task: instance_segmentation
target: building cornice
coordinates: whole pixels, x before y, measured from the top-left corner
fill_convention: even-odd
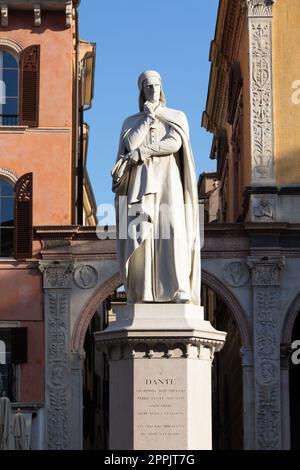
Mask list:
[[[9,26],[9,12],[14,10],[29,11],[33,11],[33,23],[35,27],[40,27],[42,24],[43,11],[65,11],[66,19],[66,28],[71,27],[72,23],[73,13],[73,8],[77,8],[81,0],[0,0],[1,22],[1,26],[5,27]]]
[[[221,233],[230,236],[234,234],[244,235],[252,233],[262,232],[271,235],[275,232],[286,233],[300,233],[300,224],[294,224],[283,222],[272,222],[264,223],[247,222],[243,223],[236,223],[228,224],[218,223],[204,224],[205,236],[210,236]],[[87,226],[68,225],[64,226],[34,226],[34,240],[64,240],[70,242],[84,240],[100,240],[97,236],[97,226]],[[109,229],[111,234],[115,233],[115,226],[110,226]],[[114,239],[110,240],[114,243]]]
[[[49,127],[41,127],[33,128],[26,126],[0,126],[0,134],[14,134],[35,133],[47,133],[64,134],[68,134],[71,132],[71,128]],[[1,41],[0,44],[1,46]]]

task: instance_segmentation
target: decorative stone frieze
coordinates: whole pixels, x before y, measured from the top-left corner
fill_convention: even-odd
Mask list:
[[[248,16],[250,53],[249,55],[250,63],[250,83],[251,133],[252,184],[271,184],[275,182],[274,139],[273,100],[272,59],[272,8],[275,0],[245,0],[244,4]]]
[[[71,449],[71,375],[70,352],[70,299],[71,277],[73,270],[72,264],[62,263],[50,263],[40,262],[40,270],[43,274],[43,282],[45,293],[45,307],[44,311],[45,319],[45,395],[46,417],[46,441],[48,449],[54,450]]]
[[[251,195],[252,219],[252,221],[257,222],[273,222],[277,220],[278,216],[278,196],[273,194],[274,195]]]
[[[77,265],[74,271],[74,280],[77,286],[83,289],[89,289],[93,288],[97,285],[98,279],[98,275],[97,271],[93,266],[85,264]]]
[[[280,379],[280,326],[278,322],[280,307],[280,273],[284,266],[284,261],[282,257],[269,257],[261,258],[250,257],[248,262],[252,275],[253,297],[253,329],[254,341],[255,399],[255,448],[264,450],[281,449],[281,401],[280,390],[281,386]]]
[[[40,263],[40,271],[44,274],[43,279],[43,285],[44,289],[69,289],[71,286],[71,273],[73,272],[74,268],[72,264],[60,263],[55,263],[51,264],[45,263]]]
[[[137,359],[141,358],[158,359],[165,358],[172,359],[185,358],[202,359],[204,354],[208,351],[210,359],[213,360],[215,352],[219,352],[224,345],[224,341],[213,340],[205,338],[173,338],[159,337],[153,338],[142,337],[138,338],[125,338],[121,340],[103,340],[96,343],[96,350],[101,351],[106,353],[109,360],[114,361],[118,361],[124,359]]]
[[[226,283],[232,287],[241,287],[245,285],[249,281],[250,277],[249,272],[249,268],[245,262],[235,261],[237,262],[232,262],[226,265],[223,271],[223,276]]]

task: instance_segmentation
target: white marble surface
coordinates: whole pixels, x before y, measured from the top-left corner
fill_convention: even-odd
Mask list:
[[[133,303],[140,302],[183,302],[200,305],[200,244],[197,183],[193,156],[189,139],[188,123],[184,113],[166,107],[160,75],[154,71],[146,71],[138,79],[140,112],[127,118],[122,127],[116,165],[112,170],[113,190],[116,194],[116,214],[118,230],[118,258],[128,301]]]
[[[188,304],[141,304],[121,305],[116,308],[117,321],[111,324],[106,330],[95,334],[97,362],[98,352],[106,351],[109,362],[109,421],[109,448],[127,450],[149,449],[158,450],[162,449],[173,450],[211,449],[212,444],[211,421],[211,366],[215,351],[220,350],[224,344],[226,333],[215,330],[208,321],[203,321],[203,308]]]
[[[190,304],[180,304],[138,303],[125,305],[115,306],[114,311],[117,321],[110,324],[100,335],[107,338],[112,338],[120,336],[126,336],[130,337],[142,334],[146,337],[155,337],[159,333],[167,337],[173,335],[179,338],[194,335],[209,340],[222,341],[224,338],[224,333],[216,330],[209,321],[204,320],[204,314],[203,307],[197,306]]]

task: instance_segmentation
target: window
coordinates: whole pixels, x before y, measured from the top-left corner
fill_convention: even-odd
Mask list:
[[[7,338],[1,334],[1,328],[0,333],[0,338],[4,338],[0,340],[0,397],[4,394],[11,399],[14,400],[15,391],[14,388],[14,367],[11,362],[11,354],[9,350],[9,346],[7,343]]]
[[[19,69],[18,62],[12,54],[4,50],[0,50],[0,125],[18,125],[19,121],[18,109],[19,107]]]
[[[22,51],[18,58],[11,52],[4,49],[0,49],[0,126],[19,126],[38,127],[39,123],[39,92],[40,70],[40,45],[31,45]]]
[[[17,397],[17,384],[18,380],[17,373],[17,364],[27,363],[27,328],[21,327],[4,327],[0,326],[0,397],[3,393],[12,401],[16,401]]]
[[[12,184],[7,180],[3,178],[0,178],[0,257],[9,257],[13,256],[14,223],[14,189]]]
[[[22,176],[16,181],[12,182],[6,175],[13,172],[7,169],[0,169],[0,257],[20,259],[32,258],[32,239],[33,235],[32,220],[32,195],[33,177],[32,173],[27,173]]]
[[[231,66],[230,74],[229,78],[228,97],[228,106],[227,115],[228,113],[227,119],[229,124],[233,125],[237,108],[239,97],[243,86],[243,82],[240,63],[235,61]]]

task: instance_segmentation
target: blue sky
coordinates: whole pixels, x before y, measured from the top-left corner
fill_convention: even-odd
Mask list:
[[[168,106],[185,112],[189,120],[191,140],[198,173],[215,169],[214,162],[209,159],[211,135],[201,128],[202,112],[205,108],[210,66],[208,59],[210,43],[214,36],[218,0],[109,0],[82,0],[80,8],[80,38],[97,43],[95,93],[92,110],[85,112],[85,120],[91,126],[88,159],[88,169],[96,198],[97,204],[113,202],[110,171],[115,161],[121,125],[125,117],[138,111],[138,100],[137,77],[143,70],[154,69],[160,72]]]

